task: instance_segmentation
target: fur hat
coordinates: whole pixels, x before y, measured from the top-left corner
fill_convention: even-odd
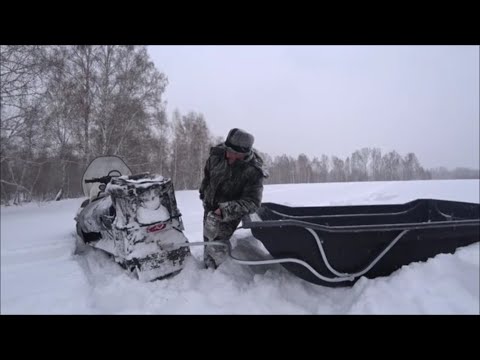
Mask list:
[[[248,154],[251,152],[254,141],[254,136],[241,129],[235,128],[230,130],[227,136],[225,143],[226,146],[231,149],[235,152],[244,154]]]

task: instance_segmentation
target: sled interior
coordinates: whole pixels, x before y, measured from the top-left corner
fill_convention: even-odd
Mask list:
[[[244,218],[243,227],[251,229],[253,236],[263,243],[266,248],[275,259],[295,258],[305,262],[316,271],[317,275],[305,266],[297,263],[281,263],[285,268],[304,280],[325,286],[350,286],[362,276],[369,278],[389,275],[396,270],[413,262],[425,261],[441,253],[453,253],[456,249],[479,241],[479,204],[435,199],[419,199],[403,204],[306,207],[292,207],[274,203],[264,203],[257,212]],[[367,269],[362,275],[346,278],[346,274],[358,274]]]

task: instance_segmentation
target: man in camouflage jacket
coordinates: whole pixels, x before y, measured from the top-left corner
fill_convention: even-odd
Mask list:
[[[209,212],[213,212],[217,218],[215,231],[216,235],[213,239],[209,239],[204,233],[204,241],[221,241],[227,243],[239,224],[243,216],[255,212],[261,203],[263,191],[263,181],[268,175],[263,168],[263,160],[253,148],[254,137],[243,130],[235,128],[230,131],[225,142],[211,148],[209,157],[206,162],[204,170],[204,176],[199,190],[204,209],[204,226]],[[205,246],[204,261],[206,266],[216,268],[226,257],[226,248],[218,246]]]

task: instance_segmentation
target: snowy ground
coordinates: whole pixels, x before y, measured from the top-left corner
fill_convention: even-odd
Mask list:
[[[479,242],[461,249],[452,255],[440,255],[424,263],[415,263],[404,267],[387,278],[361,279],[351,288],[334,289],[307,283],[284,270],[281,266],[246,267],[228,261],[215,271],[201,268],[198,261],[191,260],[181,273],[174,278],[145,284],[130,278],[121,269],[93,250],[82,256],[74,255],[74,215],[83,198],[56,202],[1,208],[1,314],[8,314],[279,314],[480,314],[480,287]],[[265,186],[264,201],[300,206],[401,203],[418,198],[433,198],[474,202],[479,203],[479,180],[447,181],[429,181],[280,185]],[[176,194],[179,207],[183,214],[187,237],[192,241],[202,241],[202,210],[197,191],[183,191]],[[240,230],[233,240],[236,254],[255,256],[249,242],[256,242],[247,230]],[[194,247],[192,251],[196,259],[201,259],[203,248]]]

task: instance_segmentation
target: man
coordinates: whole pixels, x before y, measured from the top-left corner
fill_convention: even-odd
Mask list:
[[[254,136],[243,130],[236,128],[229,131],[225,142],[211,148],[204,170],[204,176],[199,190],[204,209],[204,241],[221,241],[227,244],[230,238],[244,215],[255,212],[261,203],[263,192],[263,181],[268,175],[263,168],[263,161],[256,151],[252,148],[254,141]],[[207,268],[217,268],[226,258],[226,248],[222,246],[206,246],[204,252],[204,261]],[[214,229],[207,229],[206,224],[212,226],[212,216]]]

